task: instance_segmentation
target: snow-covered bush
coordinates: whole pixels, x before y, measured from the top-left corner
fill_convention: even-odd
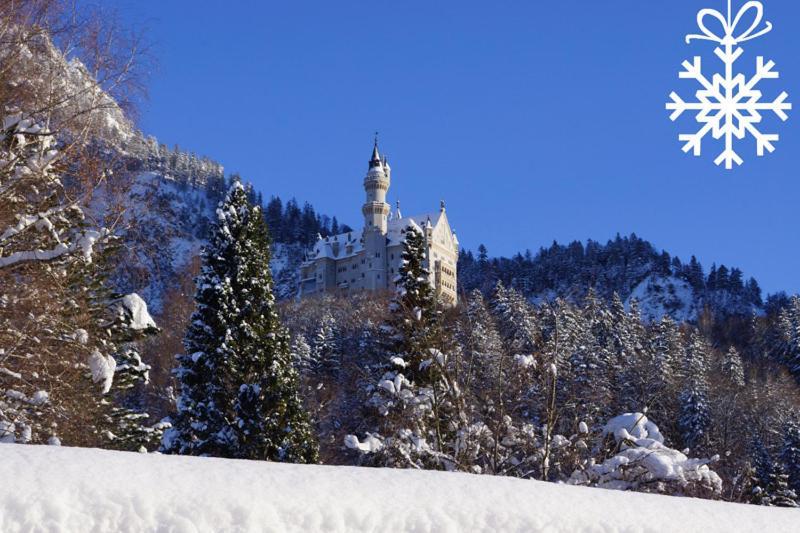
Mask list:
[[[722,480],[708,465],[714,462],[717,458],[705,459],[688,458],[684,453],[666,446],[659,428],[642,413],[626,413],[610,420],[605,426],[602,433],[603,439],[607,437],[614,455],[598,463],[591,461],[583,468],[575,471],[568,482],[574,485],[588,485],[611,489],[702,496],[711,496],[720,494],[722,490]]]

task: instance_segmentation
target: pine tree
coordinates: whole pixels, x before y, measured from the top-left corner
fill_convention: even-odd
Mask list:
[[[420,368],[421,363],[429,358],[429,350],[441,336],[440,321],[440,314],[434,290],[429,280],[429,272],[425,265],[424,236],[417,228],[410,226],[406,231],[401,265],[398,276],[395,281],[396,293],[390,305],[390,319],[383,329],[385,334],[383,343],[388,353],[404,359],[407,369],[406,377],[420,384],[424,384],[430,381],[429,373]]]
[[[741,357],[735,347],[731,347],[726,353],[722,363],[721,373],[734,387],[745,387],[745,381],[744,370]]]
[[[492,309],[497,321],[497,326],[503,340],[507,353],[516,354],[532,354],[541,338],[541,333],[536,325],[536,321],[532,308],[521,294],[512,288],[505,288],[502,283],[498,282],[495,287],[494,295],[492,301]]]
[[[390,316],[381,329],[381,342],[388,361],[369,401],[379,416],[376,433],[368,433],[366,441],[361,443],[355,435],[348,435],[345,442],[348,447],[372,455],[372,463],[383,466],[408,467],[452,470],[465,468],[469,463],[463,456],[470,456],[474,448],[468,445],[466,418],[461,390],[452,372],[452,360],[446,350],[453,348],[441,326],[441,316],[425,264],[424,236],[416,227],[406,228],[401,268],[396,281],[396,293],[390,305]]]
[[[682,355],[682,347],[680,338],[680,334],[673,320],[668,316],[664,316],[656,326],[654,332],[651,349],[654,355],[655,365],[655,369],[660,389],[665,389],[673,385],[676,379],[676,370],[679,366],[679,362]]]
[[[788,478],[788,485],[796,494],[800,495],[800,423],[794,420],[790,420],[786,425],[781,455],[781,460]]]
[[[294,337],[291,350],[292,354],[292,361],[299,374],[304,374],[311,370],[312,364],[311,348],[303,334],[299,334]]]
[[[710,424],[707,376],[707,347],[705,341],[698,332],[694,331],[689,338],[686,354],[682,391],[679,398],[680,408],[678,423],[682,435],[683,445],[688,448],[694,448],[703,445],[706,440]]]
[[[774,461],[762,440],[758,439],[753,443],[753,467],[755,475],[752,491],[752,502],[759,505],[782,507],[797,507],[797,494],[789,487],[787,474],[783,470],[782,465],[778,462]]]
[[[321,377],[335,377],[341,366],[341,355],[339,346],[337,340],[338,335],[336,322],[333,316],[329,311],[325,311],[322,316],[311,345],[310,359],[311,369],[314,373]]]
[[[217,210],[217,223],[209,244],[203,253],[203,268],[197,282],[196,309],[185,339],[186,354],[179,356],[176,374],[182,386],[173,428],[164,435],[163,450],[169,453],[311,463],[316,462],[318,453],[313,431],[298,394],[298,375],[292,364],[288,336],[281,324],[276,311],[269,265],[269,236],[261,211],[249,204],[245,189],[236,181]]]
[[[789,370],[798,382],[800,382],[800,296],[793,296],[788,307],[788,308],[782,311],[779,320],[779,326],[783,339],[785,348],[783,358]]]

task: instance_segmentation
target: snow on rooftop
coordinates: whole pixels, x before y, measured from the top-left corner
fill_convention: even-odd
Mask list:
[[[0,531],[166,531],[199,532],[225,531],[336,532],[352,531],[523,532],[700,532],[763,531],[800,532],[798,510],[741,505],[704,500],[586,488],[510,478],[423,471],[323,466],[310,466],[29,445],[4,444],[0,446],[0,479],[13,481],[0,484]]]

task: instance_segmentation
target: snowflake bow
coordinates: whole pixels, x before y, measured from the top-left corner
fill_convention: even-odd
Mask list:
[[[779,135],[763,133],[755,126],[763,121],[762,111],[772,112],[783,121],[789,120],[786,111],[792,109],[792,104],[787,102],[788,94],[784,91],[772,102],[762,102],[762,92],[755,87],[763,80],[780,78],[773,61],[765,62],[762,56],[757,57],[755,75],[748,80],[743,73],[734,74],[734,65],[745,51],[738,44],[764,36],[773,29],[772,23],[764,20],[764,8],[760,1],[748,1],[733,17],[732,0],[728,0],[728,12],[727,17],[715,9],[702,9],[697,16],[697,23],[701,33],[686,35],[686,43],[690,44],[692,40],[705,40],[719,43],[714,53],[725,65],[725,74],[715,73],[710,79],[702,73],[702,59],[697,55],[692,62],[684,61],[682,65],[684,69],[678,76],[682,79],[693,79],[702,87],[695,92],[696,102],[686,102],[673,91],[670,96],[672,101],[666,104],[666,109],[672,111],[671,120],[675,121],[686,111],[695,111],[695,121],[703,126],[694,134],[679,134],[679,140],[685,142],[683,152],[692,151],[694,156],[700,156],[702,141],[710,133],[715,140],[724,139],[725,148],[715,161],[718,166],[725,162],[725,169],[732,170],[734,163],[739,166],[744,162],[734,149],[734,140],[743,140],[748,134],[755,139],[758,157],[775,150],[774,143],[779,140]],[[705,22],[709,17],[719,22],[723,31],[720,35],[711,30]],[[737,29],[744,26],[741,22],[750,15],[754,16],[751,25],[737,35]]]
[[[763,20],[764,14],[763,4],[759,1],[749,1],[740,9],[735,18],[732,18],[732,6],[729,0],[728,5],[728,15],[726,19],[720,11],[707,8],[700,11],[697,16],[697,23],[702,35],[698,34],[687,35],[685,43],[690,44],[693,39],[714,41],[724,45],[734,46],[740,43],[755,39],[769,33],[773,28],[771,22],[765,21],[765,27],[756,33],[754,33]],[[754,20],[749,28],[738,36],[735,35],[736,30],[745,15],[752,9],[756,10]],[[709,16],[719,21],[724,32],[722,36],[717,35],[706,26],[705,19]]]

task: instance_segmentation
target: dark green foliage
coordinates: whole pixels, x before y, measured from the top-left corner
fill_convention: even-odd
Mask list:
[[[796,494],[800,495],[800,423],[794,420],[790,420],[786,425],[780,458],[788,478],[788,485],[790,489],[794,490]]]
[[[417,228],[409,227],[406,233],[401,266],[396,281],[396,294],[390,305],[391,316],[388,323],[384,328],[384,344],[387,352],[403,358],[408,366],[406,376],[412,381],[420,379],[426,382],[432,379],[431,373],[420,370],[420,364],[430,357],[429,349],[436,346],[440,349],[439,342],[441,338],[441,317],[433,287],[428,280],[429,273],[425,265],[424,236]]]
[[[682,390],[679,397],[680,409],[678,423],[682,436],[683,447],[691,448],[701,446],[707,443],[707,435],[711,421],[710,420],[707,373],[708,348],[703,338],[693,331],[686,350],[684,368],[682,379]]]
[[[182,386],[173,428],[165,436],[163,448],[168,453],[313,463],[317,461],[317,449],[311,426],[298,395],[298,375],[292,364],[288,336],[281,324],[275,307],[269,263],[270,253],[268,232],[261,212],[249,203],[244,189],[237,181],[217,210],[218,220],[209,245],[203,252],[203,269],[197,281],[196,309],[185,339],[186,353],[178,357],[179,367],[175,372]]]
[[[788,477],[781,464],[772,458],[763,441],[759,439],[753,443],[752,458],[754,477],[752,481],[752,503],[763,505],[781,507],[797,507],[797,494],[789,487]]]

